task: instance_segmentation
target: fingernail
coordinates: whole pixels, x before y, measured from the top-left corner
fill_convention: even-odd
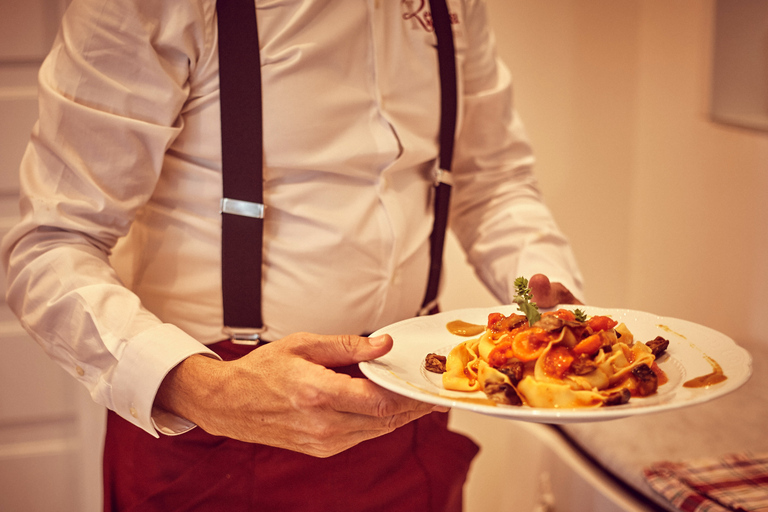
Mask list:
[[[369,338],[369,342],[371,346],[375,347],[379,347],[385,345],[386,341],[386,336],[384,335],[380,335],[382,336],[372,337],[374,338]]]
[[[432,408],[433,413],[434,412],[448,413],[451,409],[449,407],[443,406],[436,406]]]

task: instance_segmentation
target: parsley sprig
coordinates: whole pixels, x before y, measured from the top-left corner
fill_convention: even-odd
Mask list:
[[[582,310],[578,308],[576,308],[573,312],[575,316],[575,319],[580,322],[586,322],[588,318],[586,313]]]
[[[514,283],[516,295],[512,300],[518,305],[518,309],[526,316],[530,325],[532,325],[538,321],[541,316],[536,303],[531,301],[532,297],[532,292],[528,286],[529,284],[528,280],[524,277],[518,277]]]

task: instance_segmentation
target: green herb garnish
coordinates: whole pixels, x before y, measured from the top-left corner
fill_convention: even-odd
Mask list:
[[[578,308],[573,311],[576,321],[582,322],[586,322],[588,318],[585,312]]]
[[[523,277],[518,277],[514,283],[516,291],[516,295],[513,299],[514,302],[518,304],[518,309],[527,317],[528,321],[531,326],[539,320],[541,316],[539,312],[537,304],[531,301],[532,295],[530,288],[528,286],[529,283],[527,279]]]

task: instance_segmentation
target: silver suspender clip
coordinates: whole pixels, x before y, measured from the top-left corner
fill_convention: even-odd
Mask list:
[[[443,169],[439,167],[435,167],[433,171],[433,182],[435,187],[437,187],[442,183],[453,186],[453,178],[451,172],[447,170]]]
[[[265,206],[263,204],[227,198],[222,198],[220,204],[220,213],[225,213],[252,218],[263,219]],[[225,326],[223,330],[224,334],[235,344],[256,346],[262,341],[260,337],[265,329],[243,328],[234,328]]]
[[[234,344],[245,345],[257,345],[262,341],[260,337],[265,329],[241,328],[224,327],[223,331]]]
[[[265,206],[263,204],[227,198],[222,198],[220,204],[220,213],[225,213],[248,217],[263,219]]]

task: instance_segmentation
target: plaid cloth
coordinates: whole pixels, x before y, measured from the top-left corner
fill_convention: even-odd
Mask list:
[[[726,512],[730,511],[757,512],[768,512],[768,454],[744,454],[727,455],[723,457],[696,460],[685,462],[674,462],[666,461],[655,463],[644,469],[645,480],[654,490],[682,512]]]

